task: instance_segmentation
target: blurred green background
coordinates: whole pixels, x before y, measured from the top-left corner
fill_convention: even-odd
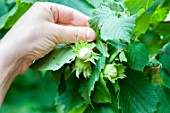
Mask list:
[[[55,111],[54,100],[57,93],[57,88],[56,84],[52,81],[49,74],[47,72],[46,76],[42,77],[42,73],[33,71],[34,70],[29,70],[28,72],[22,75],[20,75],[15,79],[10,88],[7,94],[4,102],[2,107],[0,111],[0,113],[54,113]]]

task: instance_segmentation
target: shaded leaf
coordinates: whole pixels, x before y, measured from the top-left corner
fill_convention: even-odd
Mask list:
[[[160,35],[158,33],[157,34],[155,30],[146,30],[148,31],[144,34],[139,36],[141,37],[139,38],[141,42],[145,45],[147,49],[149,54],[153,54],[157,53],[160,48],[161,50],[162,44],[160,42],[161,40]]]
[[[110,83],[108,83],[108,87],[111,94],[111,103],[106,103],[100,104],[102,103],[98,104],[94,103],[93,106],[94,104],[94,108],[93,108],[90,106],[88,106],[88,107],[84,113],[119,113],[120,112],[118,108],[117,96],[114,89],[112,84]]]
[[[161,63],[163,68],[167,70],[169,74],[170,72],[170,43],[166,43],[168,44],[164,45],[161,51],[161,56],[160,54],[159,60]]]
[[[108,90],[105,80],[104,81],[103,76],[101,73],[100,76],[98,83],[97,81],[94,89],[94,92],[92,94],[93,100],[97,103],[111,103],[111,96],[109,92],[109,88]]]
[[[143,70],[149,59],[148,52],[144,44],[140,43],[135,43],[137,44],[129,44],[127,47],[126,58],[127,56],[127,61],[131,68],[135,70],[142,71],[143,71]]]
[[[120,53],[127,45],[128,44],[120,41],[114,41],[108,40],[110,41],[106,41],[114,47],[117,48],[117,49]]]
[[[79,91],[81,95],[85,101],[86,103],[90,104],[91,102],[90,95],[91,97],[91,92],[94,90],[95,84],[99,79],[99,74],[100,76],[101,71],[104,67],[106,58],[105,57],[101,55],[99,58],[99,59],[93,69],[92,74],[90,78],[91,79],[83,80],[81,83],[79,89]]]
[[[123,112],[126,113],[154,113],[157,109],[157,105],[159,100],[157,95],[155,91],[155,87],[151,84],[150,80],[140,72],[129,70],[128,69],[126,73],[127,77],[128,78],[122,79],[124,80],[119,81],[120,89],[119,100],[120,106]]]
[[[161,69],[161,75],[160,73],[163,83],[163,85],[167,87],[168,88],[170,88],[170,75],[165,69]]]
[[[51,74],[53,80],[56,84],[60,84],[60,79],[64,71],[64,68],[62,68],[56,71],[52,71]]]
[[[158,105],[158,111],[155,113],[169,113],[170,111],[170,94],[169,96],[170,92],[170,89],[166,88],[162,86],[157,86],[156,90],[157,88],[157,93],[160,101]]]
[[[170,36],[170,29],[169,31],[170,26],[170,22],[162,22],[157,26],[156,30],[159,34],[163,36],[168,37]]]
[[[61,68],[64,64],[71,63],[76,58],[76,54],[71,51],[73,49],[69,46],[66,46],[58,48],[57,47],[51,52],[43,58],[39,60],[36,61],[32,66],[33,69],[38,70],[51,70],[55,71]]]
[[[78,107],[82,106],[83,102],[83,100],[80,95],[78,91],[79,82],[77,82],[77,78],[74,76],[73,76],[67,81],[66,82],[66,88],[67,88],[66,92],[65,92],[61,95],[59,96],[58,94],[55,100],[55,104],[60,106],[62,105],[66,106],[64,108],[64,113],[67,113],[72,110],[76,108],[80,108]]]

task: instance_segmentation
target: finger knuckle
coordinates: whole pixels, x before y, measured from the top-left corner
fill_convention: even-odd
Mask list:
[[[79,41],[79,33],[77,28],[74,28],[74,36],[73,36],[76,41]]]

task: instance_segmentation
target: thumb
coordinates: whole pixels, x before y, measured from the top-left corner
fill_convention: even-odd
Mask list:
[[[82,41],[90,42],[94,40],[95,40],[96,36],[95,32],[90,28],[89,27],[85,27],[71,26],[66,26],[55,24],[51,24],[49,29],[53,36],[52,38],[55,38],[55,43],[72,43]]]

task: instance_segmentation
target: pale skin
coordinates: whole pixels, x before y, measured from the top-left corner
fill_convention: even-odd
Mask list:
[[[81,41],[81,40],[89,42],[93,41],[96,37],[95,33],[89,26],[88,21],[89,17],[71,8],[61,5],[45,2],[37,2],[22,16],[10,30],[3,38],[0,42],[0,108],[7,92],[12,82],[17,75],[24,73],[28,70],[33,61],[39,59],[43,57],[51,51],[57,44],[64,43],[72,43]]]

